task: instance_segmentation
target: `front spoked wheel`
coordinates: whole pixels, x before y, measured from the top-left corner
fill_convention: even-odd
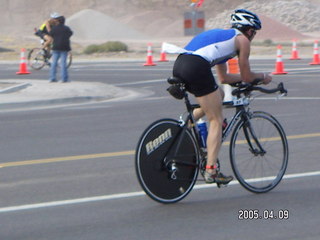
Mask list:
[[[67,68],[69,68],[71,66],[72,62],[72,52],[70,51],[68,52],[67,61]]]
[[[34,48],[29,52],[28,57],[28,65],[35,70],[39,70],[43,68],[46,64],[47,59],[45,58],[43,49],[41,48]]]
[[[230,145],[230,160],[234,173],[240,184],[248,190],[255,193],[264,193],[269,191],[278,185],[286,171],[288,160],[288,142],[284,131],[279,122],[274,117],[267,113],[263,112],[254,112],[249,116],[249,120],[241,120],[236,126],[232,135]]]
[[[70,50],[67,55],[66,63],[66,67],[69,68],[71,66],[72,62],[72,53]],[[60,64],[62,63],[60,63],[56,66],[60,67]],[[49,65],[51,64],[50,62]]]
[[[176,120],[170,119],[162,119],[155,122],[148,127],[142,135],[139,141],[136,149],[135,166],[138,179],[141,186],[148,196],[157,201],[163,203],[173,203],[181,200],[190,193],[197,179],[199,167],[199,156],[197,144],[194,138],[189,130],[182,131],[183,129]]]

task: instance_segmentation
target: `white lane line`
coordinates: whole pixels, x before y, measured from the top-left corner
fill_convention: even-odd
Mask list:
[[[275,97],[258,97],[254,99],[257,100],[273,100],[277,101],[288,100],[320,100],[320,97],[283,97],[279,98]]]
[[[320,171],[313,171],[315,172],[311,172],[292,174],[288,174],[283,176],[283,179],[290,179],[306,177],[318,176],[320,175]],[[246,181],[252,183],[257,182],[263,180],[270,180],[274,178],[275,177],[264,177],[266,178],[261,178],[249,179]],[[211,187],[216,187],[216,185],[201,184],[194,187],[194,189],[203,189]],[[234,180],[227,185],[238,185],[239,183],[238,181]]]
[[[48,202],[35,204],[31,204],[16,206],[1,208],[0,209],[0,213],[11,212],[19,211],[24,210],[28,210],[42,208],[54,207],[59,206],[63,206],[67,205],[84,203],[100,201],[108,200],[121,199],[135,197],[144,195],[146,194],[142,191],[139,192],[123,193],[92,197],[67,200]]]
[[[153,83],[166,82],[166,79],[155,79],[153,80],[144,80],[132,82],[120,83],[116,83],[112,85],[119,87],[120,86],[124,86],[137,85],[142,84]]]
[[[93,202],[111,200],[128,198],[137,197],[145,195],[144,191],[137,191],[139,192],[134,192],[114,194],[99,196],[67,200],[48,202],[43,203],[31,204],[16,206],[0,208],[0,213],[14,212],[26,210],[30,210],[42,208],[46,208],[60,206],[71,205],[76,204]],[[320,175],[320,171],[311,172],[292,174],[284,175],[283,179],[290,179],[306,177],[318,176]],[[194,189],[200,189],[215,188],[217,185],[200,184],[195,186]],[[235,180],[231,182],[230,181],[229,185],[238,185],[239,183]],[[250,182],[260,181],[262,179],[251,179]]]

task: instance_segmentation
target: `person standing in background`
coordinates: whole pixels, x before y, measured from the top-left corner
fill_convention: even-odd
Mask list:
[[[61,78],[62,82],[69,82],[69,79],[67,65],[67,60],[68,52],[71,51],[70,40],[71,37],[73,33],[71,29],[67,26],[65,24],[65,16],[61,16],[57,18],[58,22],[58,25],[53,27],[51,31],[49,33],[51,37],[52,35],[53,40],[52,55],[52,62],[50,70],[50,82],[57,82],[56,76],[57,70],[57,65],[60,58],[61,72]]]

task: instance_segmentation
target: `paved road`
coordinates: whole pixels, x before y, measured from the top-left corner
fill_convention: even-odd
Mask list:
[[[109,63],[105,62],[85,63],[76,63],[70,71],[72,78],[78,81],[99,81],[117,86],[136,90],[140,95],[135,99],[68,106],[61,106],[50,109],[30,109],[8,112],[0,112],[1,125],[0,212],[0,239],[28,239],[32,240],[49,239],[201,239],[209,238],[224,239],[319,239],[320,210],[319,171],[319,149],[320,127],[317,123],[320,116],[318,109],[320,82],[319,78],[320,66],[308,66],[308,59],[299,61],[286,61],[285,66],[289,74],[285,76],[275,76],[275,81],[283,81],[289,90],[289,95],[286,99],[276,100],[267,96],[256,100],[252,106],[256,109],[262,109],[275,115],[283,125],[289,138],[290,160],[286,177],[278,187],[268,194],[258,195],[251,194],[235,183],[226,188],[220,189],[199,183],[189,196],[179,203],[172,205],[161,205],[151,200],[143,194],[136,180],[134,169],[134,148],[141,133],[148,124],[161,117],[176,117],[184,111],[182,102],[174,100],[165,92],[166,84],[163,79],[170,75],[171,63],[162,63],[155,67],[142,67],[142,62]],[[289,219],[273,219],[239,220],[241,210],[253,210],[257,209],[261,215],[266,210],[278,216],[284,211],[289,211]],[[253,69],[266,71],[274,69],[274,60],[253,60]],[[3,63],[0,72],[1,79],[15,78],[15,65]],[[224,172],[231,173],[227,153],[228,149],[223,146],[221,154]],[[45,79],[49,71],[43,70],[21,78]],[[225,115],[230,116],[232,110],[226,110]]]

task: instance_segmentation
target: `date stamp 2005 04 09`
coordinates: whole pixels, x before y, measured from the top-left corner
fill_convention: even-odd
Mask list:
[[[274,210],[268,210],[266,209],[262,211],[257,209],[240,209],[238,212],[238,219],[241,220],[256,220],[261,219],[265,220],[272,219],[286,220],[289,219],[289,210],[284,209]]]

